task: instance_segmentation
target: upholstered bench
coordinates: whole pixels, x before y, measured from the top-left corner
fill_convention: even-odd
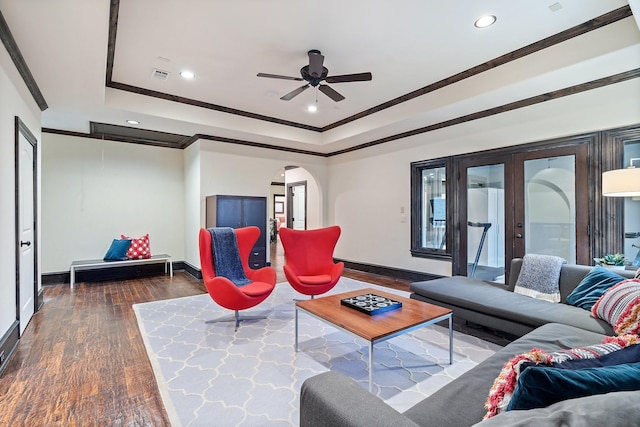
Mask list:
[[[173,276],[173,268],[171,258],[171,256],[167,254],[158,254],[145,259],[130,259],[119,261],[105,261],[101,259],[73,261],[70,268],[70,286],[73,290],[75,281],[75,274],[77,271],[116,268],[137,265],[163,263],[165,264],[165,275],[168,272],[171,277]]]

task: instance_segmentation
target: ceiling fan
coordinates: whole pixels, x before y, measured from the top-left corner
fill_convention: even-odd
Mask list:
[[[306,81],[306,84],[284,95],[280,99],[288,101],[301,93],[310,87],[318,87],[319,90],[336,102],[343,100],[345,97],[326,84],[320,82],[333,83],[337,83],[361,81],[368,81],[372,80],[372,75],[370,72],[333,76],[328,76],[328,69],[323,66],[324,57],[319,50],[308,50],[309,64],[300,69],[301,77],[293,77],[263,73],[258,73],[257,76],[270,78],[301,81]]]

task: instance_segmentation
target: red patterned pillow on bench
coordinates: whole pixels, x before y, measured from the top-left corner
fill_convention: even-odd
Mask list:
[[[147,259],[151,257],[151,254],[149,242],[149,235],[145,234],[139,238],[133,238],[122,235],[121,236],[122,239],[131,239],[131,244],[127,253],[127,259]]]

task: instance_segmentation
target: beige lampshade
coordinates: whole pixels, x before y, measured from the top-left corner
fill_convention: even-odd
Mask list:
[[[602,176],[602,193],[604,196],[615,197],[623,197],[640,196],[640,168],[627,168],[623,169],[618,169],[604,172]]]

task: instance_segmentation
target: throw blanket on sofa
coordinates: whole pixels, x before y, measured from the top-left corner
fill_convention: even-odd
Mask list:
[[[564,259],[556,256],[533,254],[528,254],[523,257],[522,267],[515,285],[514,292],[535,298],[545,300],[556,303],[560,302],[559,281],[561,266],[567,262]]]
[[[212,237],[212,249],[214,268],[216,276],[226,277],[238,286],[243,286],[252,282],[246,276],[243,268],[238,249],[235,231],[229,227],[217,227],[208,229]]]

